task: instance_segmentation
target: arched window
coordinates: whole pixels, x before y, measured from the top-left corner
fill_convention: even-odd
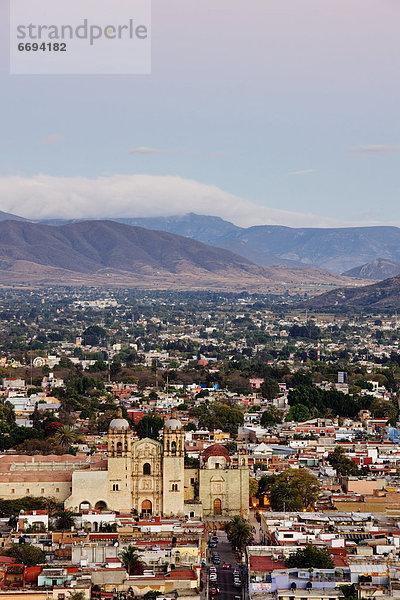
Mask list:
[[[143,468],[143,475],[150,475],[151,473],[151,465],[148,463],[144,463]]]
[[[119,491],[119,484],[115,483],[113,485],[113,491]]]
[[[171,446],[171,454],[176,454],[176,448],[177,450],[176,441],[172,441]]]
[[[171,491],[178,491],[178,485],[177,483],[173,483],[172,486]]]
[[[116,451],[117,449],[117,455],[121,455],[122,453],[122,449],[123,447],[121,442],[118,442],[117,445]]]

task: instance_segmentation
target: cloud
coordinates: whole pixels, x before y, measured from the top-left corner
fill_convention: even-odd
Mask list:
[[[59,134],[53,134],[51,135],[50,135],[41,140],[41,143],[47,145],[53,145],[57,144],[61,142],[63,138],[63,136]]]
[[[314,172],[314,169],[304,169],[306,170],[293,171],[288,173],[288,175],[292,176],[303,175],[309,174]]]
[[[138,147],[128,151],[128,154],[135,155],[157,155],[164,154],[165,150],[155,148],[145,147]]]
[[[0,177],[0,198],[2,198],[0,209],[31,219],[52,218],[73,218],[148,217],[182,215],[192,212],[208,215],[218,216],[242,226],[269,224],[277,224],[298,227],[303,226],[318,227],[344,225],[342,222],[316,215],[291,212],[283,210],[268,208],[226,192],[216,186],[174,176],[132,175],[115,175],[91,179],[83,177],[58,177],[40,174],[30,178],[17,176]]]
[[[374,145],[363,145],[356,147],[349,148],[351,152],[355,152],[367,154],[386,154],[400,152],[400,145],[378,144]]]

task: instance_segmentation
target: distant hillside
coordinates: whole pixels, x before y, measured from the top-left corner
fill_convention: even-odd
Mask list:
[[[241,228],[219,217],[199,215],[194,213],[191,213],[181,216],[146,218],[117,218],[112,220],[130,225],[143,227],[155,230],[165,231],[200,241],[209,245],[215,245],[216,240],[226,236],[231,236],[243,231]]]
[[[198,240],[204,243],[224,248],[236,253],[261,266],[272,266],[284,264],[295,266],[301,266],[301,262],[286,259],[278,256],[267,249],[263,249],[258,245],[253,245],[246,237],[247,229],[239,227],[219,217],[199,215],[192,212],[182,216],[160,217],[151,218],[113,219],[118,222],[145,227],[151,229],[165,231]]]
[[[344,276],[375,280],[382,280],[400,275],[400,262],[397,262],[386,259],[378,258],[364,265],[352,269],[343,273]]]
[[[341,288],[316,296],[310,300],[308,304],[310,308],[318,309],[322,308],[326,309],[331,308],[344,308],[355,307],[369,309],[379,309],[396,310],[400,308],[400,275],[368,286],[354,288],[356,287]]]
[[[26,221],[28,220],[24,218],[13,214],[2,211],[0,211],[0,221],[9,220]]]
[[[313,228],[295,228],[268,225],[245,228],[238,227],[217,217],[198,215],[191,213],[185,216],[133,219],[121,219],[121,221],[154,229],[171,232],[230,250],[261,266],[282,264],[310,266],[325,269],[334,273],[342,273],[370,262],[378,258],[400,262],[400,229],[395,227]]]
[[[266,288],[272,283],[348,285],[351,279],[333,275],[318,269],[301,269],[284,266],[280,267],[262,268],[242,257],[227,250],[206,245],[200,242],[165,232],[145,229],[111,221],[84,221],[58,226],[43,225],[35,223],[3,220],[0,224],[0,283],[7,284],[16,282],[31,283],[35,282],[71,285],[101,285],[106,284],[145,287],[200,289],[259,289]]]

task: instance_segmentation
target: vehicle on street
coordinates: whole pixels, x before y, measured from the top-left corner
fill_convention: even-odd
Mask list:
[[[225,563],[222,565],[222,569],[231,569],[232,567],[233,566],[229,563]]]
[[[211,587],[210,592],[211,595],[214,596],[220,593],[220,589],[216,587]]]

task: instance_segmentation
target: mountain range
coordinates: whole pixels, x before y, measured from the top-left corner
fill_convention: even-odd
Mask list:
[[[400,228],[389,226],[338,228],[294,228],[271,225],[255,226],[247,228],[239,227],[218,217],[207,216],[191,213],[183,216],[129,219],[115,219],[121,222],[157,230],[167,231],[230,250],[261,266],[268,266],[281,264],[316,267],[335,273],[342,273],[379,258],[394,261],[400,261]]]
[[[19,283],[29,284],[42,283],[73,285],[124,285],[144,288],[207,289],[258,290],[270,288],[272,283],[347,285],[353,281],[349,278],[333,275],[322,270],[284,266],[280,267],[261,267],[230,251],[201,243],[196,240],[162,231],[156,231],[112,221],[83,221],[55,226],[15,220],[0,221],[0,284]]]
[[[390,260],[381,258],[378,258],[370,262],[359,267],[356,267],[342,274],[349,277],[376,280],[381,280],[394,277],[400,274],[400,262]]]
[[[182,216],[143,218],[123,218],[113,217],[108,219],[119,223],[172,233],[232,251],[260,266],[273,266],[280,265],[313,267],[348,276],[348,271],[361,267],[375,260],[400,262],[400,228],[388,226],[341,228],[295,228],[267,225],[245,228],[237,226],[219,217],[190,213]],[[374,267],[374,279],[384,279],[387,275],[387,265],[381,264]],[[46,219],[38,223],[56,226],[78,222],[76,220]]]

